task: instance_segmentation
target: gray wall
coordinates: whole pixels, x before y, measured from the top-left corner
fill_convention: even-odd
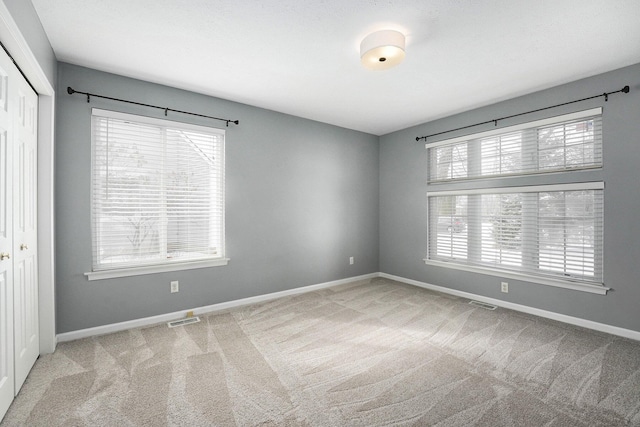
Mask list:
[[[14,19],[26,41],[41,67],[51,85],[55,88],[57,69],[57,61],[55,55],[37,14],[31,1],[19,0],[2,0]]]
[[[625,328],[640,331],[638,263],[640,259],[640,172],[640,64],[378,137],[197,94],[61,63],[58,67],[57,142],[56,157],[57,311],[58,333],[176,311],[380,271],[394,275]],[[605,180],[605,283],[614,290],[603,296],[509,279],[509,294],[499,293],[500,277],[472,273],[425,265],[426,245],[426,151],[423,143],[415,143],[415,137],[621,88],[627,84],[632,88],[628,95],[613,95],[608,103],[601,98],[503,122],[501,126],[603,106],[604,169],[575,173],[578,180]],[[230,262],[228,266],[88,282],[83,274],[91,268],[90,203],[90,111],[92,107],[163,117],[162,112],[96,99],[88,105],[82,96],[62,94],[65,87],[241,120],[240,126],[230,126],[227,135],[227,243]],[[175,115],[171,118],[204,125],[213,125],[207,120]],[[169,294],[169,281],[180,280],[181,292]],[[356,256],[356,265],[348,266],[348,256]]]
[[[640,332],[640,281],[639,277],[640,247],[640,64],[428,123],[380,137],[380,271],[419,281],[634,330]],[[605,180],[604,268],[605,284],[614,290],[603,296],[509,279],[509,294],[499,292],[500,277],[472,273],[425,265],[427,245],[426,185],[427,171],[426,151],[424,141],[417,143],[415,137],[434,133],[589,96],[620,89],[629,84],[632,92],[625,95],[613,95],[607,103],[601,98],[501,122],[500,127],[599,106],[603,108],[604,167],[601,171],[575,172],[572,179]],[[466,130],[467,134],[488,129],[490,125]],[[438,139],[443,139],[466,134],[458,132],[445,135]]]
[[[61,333],[311,285],[378,271],[378,178],[379,174],[378,137],[274,112],[67,64],[60,63],[58,69],[56,156],[56,208],[57,332]],[[164,112],[95,98],[88,104],[82,95],[66,95],[67,85],[75,89],[210,115],[240,120],[240,125],[228,127],[226,142],[226,238],[230,263],[226,266],[108,280],[88,281],[84,275],[91,267],[90,202],[90,176],[91,154],[90,118],[92,107],[162,117]],[[169,118],[202,125],[225,126],[218,122],[170,113]],[[170,280],[180,280],[180,292],[174,295],[169,292]],[[349,265],[348,256],[355,256],[355,265]]]

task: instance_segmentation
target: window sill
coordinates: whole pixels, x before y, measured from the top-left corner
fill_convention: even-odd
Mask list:
[[[605,295],[611,289],[602,285],[597,285],[573,281],[547,278],[526,274],[488,268],[458,264],[450,262],[439,261],[424,259],[425,264],[441,267],[461,270],[471,272],[490,275],[498,277],[520,280],[551,286],[596,294]]]
[[[227,265],[230,259],[226,258],[209,260],[163,264],[140,267],[115,269],[111,270],[103,270],[84,273],[89,281],[133,276],[176,271],[211,267]]]

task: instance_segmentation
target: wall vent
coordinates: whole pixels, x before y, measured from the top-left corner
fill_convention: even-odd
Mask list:
[[[475,306],[489,310],[494,310],[498,307],[497,306],[482,302],[473,300],[469,302],[469,304]]]
[[[167,323],[169,328],[175,328],[173,327],[183,326],[194,323],[200,322],[200,321],[199,317],[195,316],[196,317],[190,317],[183,319],[172,321]]]

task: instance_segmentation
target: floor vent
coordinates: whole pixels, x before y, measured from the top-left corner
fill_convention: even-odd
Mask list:
[[[200,322],[200,321],[199,317],[195,316],[196,317],[190,317],[178,320],[172,321],[167,323],[168,327],[172,328],[180,326],[184,326],[190,324]]]
[[[475,306],[489,310],[494,310],[498,307],[497,306],[482,302],[473,300],[469,302],[469,304]]]

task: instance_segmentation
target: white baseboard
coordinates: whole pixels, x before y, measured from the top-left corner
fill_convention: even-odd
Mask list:
[[[640,332],[579,318],[518,304],[465,292],[401,277],[379,272],[378,277],[385,278],[427,289],[469,299],[492,304],[497,306],[554,320],[569,324],[578,326],[627,338],[640,341]]]
[[[57,342],[60,343],[88,337],[101,335],[146,326],[167,322],[185,317],[188,311],[193,311],[195,315],[199,315],[223,310],[227,309],[271,300],[286,296],[299,294],[344,284],[360,280],[364,280],[379,277],[379,273],[372,273],[364,275],[358,276],[303,287],[225,302],[211,305],[154,316],[79,330],[63,333],[57,335]]]
[[[372,273],[358,276],[262,295],[185,310],[112,324],[58,334],[56,338],[58,343],[146,326],[167,322],[185,317],[188,311],[194,311],[194,314],[199,315],[251,304],[267,301],[286,296],[300,294],[356,281],[382,277],[415,286],[460,297],[492,304],[501,307],[542,317],[618,336],[640,341],[640,332],[544,310],[448,288],[385,273]]]

